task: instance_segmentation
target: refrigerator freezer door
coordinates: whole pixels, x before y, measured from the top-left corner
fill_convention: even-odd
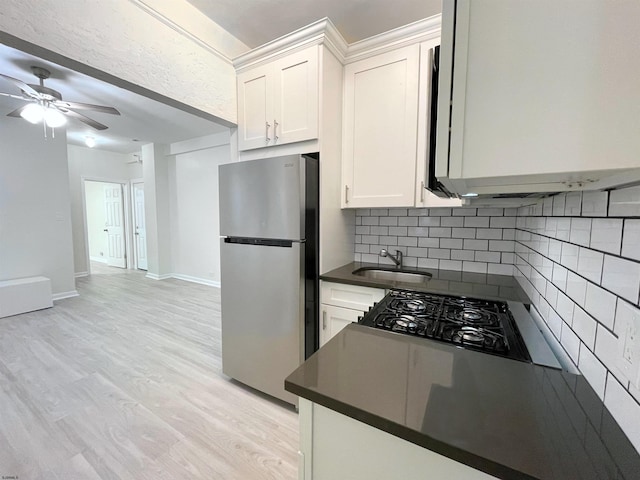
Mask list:
[[[297,240],[305,238],[303,217],[305,208],[304,201],[304,170],[305,164],[300,154],[221,165],[219,171],[220,234],[224,236],[286,239]]]
[[[303,362],[304,296],[301,267],[304,244],[293,242],[290,247],[283,247],[227,243],[222,239],[221,247],[222,299],[222,345],[223,373],[245,384],[292,404],[297,404],[297,397],[284,390],[284,379]]]

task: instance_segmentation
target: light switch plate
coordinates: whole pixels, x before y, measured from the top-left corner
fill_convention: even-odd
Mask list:
[[[630,314],[625,316],[625,323],[620,331],[618,342],[618,367],[623,375],[634,384],[636,388],[640,388],[640,311],[635,311]]]

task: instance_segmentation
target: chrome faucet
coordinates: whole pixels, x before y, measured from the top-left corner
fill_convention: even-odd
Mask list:
[[[396,254],[395,256],[389,252],[385,249],[381,249],[379,253],[380,258],[381,257],[387,257],[391,259],[399,269],[400,268],[402,267],[402,263],[403,257],[402,251],[398,250],[396,250]]]

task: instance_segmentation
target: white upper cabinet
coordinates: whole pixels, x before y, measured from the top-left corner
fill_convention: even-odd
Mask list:
[[[239,73],[237,77],[238,93],[238,146],[241,151],[314,139],[318,137],[319,89],[318,45],[314,45],[273,61]]]
[[[608,188],[640,179],[640,54],[640,1],[592,0],[565,2],[554,0],[495,0],[484,2],[444,1],[438,119],[437,176],[450,190],[460,194],[472,192],[486,194]]]
[[[410,206],[414,205],[416,169],[420,47],[415,44],[346,65],[345,70],[343,122],[343,207],[395,207]]]

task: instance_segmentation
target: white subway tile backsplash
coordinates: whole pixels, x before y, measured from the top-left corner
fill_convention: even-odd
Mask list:
[[[628,438],[637,450],[640,451],[640,422],[637,421],[640,416],[640,406],[629,393],[612,375],[608,375],[607,380],[605,397],[604,401],[605,405],[625,433]]]
[[[389,214],[389,210],[388,209],[380,208],[373,208],[375,209],[370,209],[370,215],[373,216],[385,216]]]
[[[462,249],[463,247],[463,239],[455,238],[440,238],[439,240],[439,244],[440,248],[458,249]]]
[[[433,247],[438,248],[440,245],[442,239],[422,237],[418,239],[418,246],[421,247]]]
[[[430,232],[429,227],[408,227],[407,231],[407,235],[409,236],[428,237]],[[430,235],[433,236],[435,235]]]
[[[389,215],[391,215],[401,217],[406,217],[408,214],[408,209],[406,208],[392,208],[390,209],[389,210]]]
[[[492,217],[490,223],[491,228],[516,228],[516,217]]]
[[[640,216],[640,187],[633,187],[624,189],[616,190],[611,191],[609,197],[609,216]]]
[[[501,255],[501,263],[506,264],[511,264],[511,265],[515,264],[515,255],[514,253],[506,252],[502,252]]]
[[[464,223],[464,217],[441,217],[441,226],[444,227],[463,227]]]
[[[448,270],[461,271],[462,269],[462,261],[450,260],[443,260],[445,259],[439,261],[439,268],[444,270]]]
[[[513,275],[513,268],[514,268],[512,264],[504,264],[488,263],[488,269],[487,274],[506,275]]]
[[[446,259],[450,259],[451,255],[451,250],[447,249],[443,249],[429,248],[427,257],[431,258]],[[421,256],[425,256],[423,255],[418,255]]]
[[[553,215],[553,197],[547,197],[543,199],[543,215],[548,217]]]
[[[441,217],[419,217],[418,220],[418,225],[421,227],[432,226],[439,227],[441,222]]]
[[[598,321],[612,330],[613,329],[616,305],[616,297],[612,294],[588,281],[586,290],[585,309]]]
[[[422,258],[418,258],[417,266],[421,268],[425,268],[438,269],[439,267],[439,260],[437,259]]]
[[[561,251],[561,264],[565,267],[570,270],[577,271],[578,263],[579,247],[568,243],[563,243]]]
[[[431,208],[429,212],[430,216],[434,216],[451,217],[452,215],[452,209],[450,208]]]
[[[562,327],[561,337],[560,340],[562,345],[571,358],[576,365],[578,362],[579,353],[580,341],[578,337],[571,329],[567,324],[563,324]]]
[[[570,240],[571,226],[571,219],[567,218],[557,218],[556,221],[556,238],[559,240],[568,241]]]
[[[621,219],[593,219],[592,224],[590,247],[594,249],[601,250],[618,255],[620,254],[622,238],[622,230],[623,224]]]
[[[417,267],[418,258],[416,257],[412,257],[408,256],[410,257],[404,257],[403,261],[403,265],[407,267],[411,267],[413,268]]]
[[[560,340],[561,336],[563,323],[562,320],[555,311],[551,310],[548,314],[548,319],[546,319],[546,322],[555,337]]]
[[[515,234],[516,230],[514,229],[504,229],[502,230],[503,234],[503,240],[515,240]]]
[[[550,259],[557,263],[561,263],[562,242],[554,239],[549,239],[549,246],[548,255]]]
[[[406,227],[413,226],[418,226],[418,217],[399,217],[398,220],[398,226],[402,226]]]
[[[552,281],[557,287],[563,291],[565,291],[567,287],[567,276],[568,270],[559,264],[554,263],[553,267],[552,276]]]
[[[557,309],[557,300],[559,292],[558,288],[555,287],[552,282],[548,281],[546,287],[546,291],[544,295],[546,299],[552,308]]]
[[[580,246],[578,261],[578,273],[589,280],[600,285],[604,255],[601,253]]]
[[[618,348],[618,338],[601,325],[598,325],[597,329],[595,354],[606,367],[611,372],[621,381],[625,381],[625,378],[619,370],[617,366]]]
[[[398,240],[398,245],[402,246],[413,247],[417,247],[418,243],[418,238],[416,237],[400,237],[399,235]]]
[[[640,220],[636,220],[626,219],[624,222],[624,226],[622,248],[622,256],[640,261]]]
[[[388,235],[389,231],[389,228],[385,226],[372,226],[371,229],[371,235]]]
[[[428,257],[428,249],[426,248],[414,247],[408,247],[407,250],[407,255],[413,257]]]
[[[488,266],[487,263],[479,262],[463,261],[463,270],[469,272],[482,273],[486,274],[488,270]]]
[[[636,262],[616,257],[607,254],[604,259],[604,264],[602,276],[602,286],[637,305],[640,291],[640,264]]]
[[[607,215],[608,192],[590,191],[592,192],[583,192],[582,201],[582,216],[589,217],[606,217]]]
[[[429,236],[432,237],[451,237],[452,229],[447,227],[430,227],[429,230]]]
[[[398,224],[398,217],[394,216],[389,216],[391,217],[381,217],[380,220],[380,225],[383,226],[397,226]]]
[[[485,228],[489,228],[489,217],[464,217],[464,227]]]
[[[580,307],[576,306],[573,315],[572,329],[578,336],[591,350],[595,349],[596,323],[592,317]]]
[[[398,237],[396,236],[380,236],[379,240],[380,244],[390,246],[396,246],[398,243]]]
[[[569,297],[573,299],[574,302],[581,306],[584,306],[585,302],[586,289],[587,281],[583,278],[572,272],[568,272],[567,279],[567,288],[566,292]]]
[[[514,241],[506,240],[489,240],[489,250],[493,251],[506,252],[514,252]]]
[[[472,239],[476,238],[476,229],[474,228],[452,228],[452,237],[465,239],[466,238]]]
[[[563,320],[570,325],[571,325],[573,321],[574,303],[569,297],[560,291],[557,298],[556,310]]]
[[[553,216],[563,216],[565,211],[565,194],[559,194],[553,197]]]
[[[389,227],[389,235],[393,235],[401,237],[402,236],[407,236],[408,231],[408,227],[404,226],[399,226],[401,227]]]
[[[471,250],[452,250],[451,253],[451,260],[473,261],[475,257],[475,252]]]
[[[475,253],[475,261],[481,262],[500,263],[501,259],[499,252],[477,251]]]
[[[581,212],[582,196],[582,192],[571,192],[566,194],[565,205],[565,216],[579,216]]]
[[[370,244],[379,244],[379,236],[369,235],[362,235],[362,239],[361,243]]]
[[[475,208],[455,208],[457,209],[453,209],[453,216],[476,216],[477,214],[477,209]]]
[[[355,233],[359,235],[369,235],[371,227],[369,226],[356,226],[355,229]]]
[[[428,209],[420,208],[412,208],[408,209],[408,216],[425,216],[429,215],[429,211]]]
[[[588,247],[590,242],[591,227],[592,219],[578,218],[572,218],[571,223],[570,242],[579,245]]]
[[[518,208],[514,207],[510,207],[512,208],[505,208],[504,211],[504,216],[512,216],[514,217],[518,215]]]
[[[477,213],[478,216],[488,216],[486,217],[503,216],[504,214],[504,209],[502,208],[478,208]],[[515,212],[514,214],[510,216],[516,216]]]
[[[482,240],[464,239],[463,248],[466,250],[488,250],[489,242],[488,240]]]
[[[587,379],[602,401],[604,399],[607,371],[603,364],[599,361],[591,351],[584,344],[580,346],[578,365],[580,370]]]
[[[636,318],[640,316],[640,310],[634,306],[622,300],[618,300],[618,302],[615,313],[615,326],[614,333],[620,336],[624,336],[628,325]]]

